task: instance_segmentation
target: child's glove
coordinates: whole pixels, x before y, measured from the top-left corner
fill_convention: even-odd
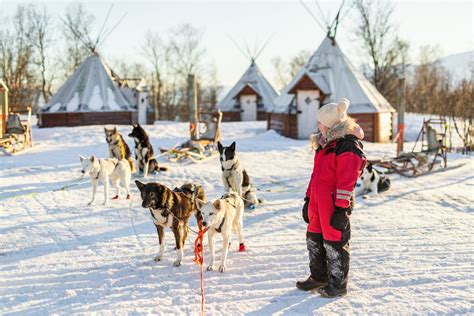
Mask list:
[[[351,212],[351,208],[344,208],[336,206],[335,207],[334,212],[331,219],[330,223],[332,227],[339,230],[343,230],[346,229],[349,223],[349,216]]]
[[[305,202],[302,209],[302,216],[304,221],[309,224],[308,207],[310,199],[309,197],[305,197],[304,202],[305,200]]]

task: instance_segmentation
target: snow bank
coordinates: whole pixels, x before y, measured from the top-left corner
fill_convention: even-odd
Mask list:
[[[266,204],[244,215],[244,231],[248,252],[237,253],[238,244],[234,236],[226,273],[205,272],[206,309],[209,315],[332,314],[400,313],[441,314],[473,313],[473,273],[472,265],[474,182],[472,157],[450,155],[450,165],[463,165],[458,168],[413,179],[393,177],[393,189],[385,194],[367,200],[359,199],[352,217],[353,228],[351,268],[348,297],[332,300],[296,290],[294,282],[308,276],[305,225],[300,216],[302,200],[311,171],[313,158],[308,142],[287,139],[265,129],[265,123],[223,123],[223,138],[225,145],[237,140],[237,150]],[[114,201],[110,206],[101,206],[101,187],[98,193],[98,206],[86,207],[92,193],[88,182],[62,191],[54,192],[79,176],[79,154],[107,157],[107,148],[102,125],[73,128],[34,129],[36,146],[13,157],[0,157],[0,313],[12,315],[37,314],[199,314],[199,269],[192,261],[192,232],[186,244],[183,266],[176,268],[171,265],[175,258],[172,234],[168,232],[164,262],[153,262],[158,251],[157,235],[146,210],[141,208],[137,188],[132,189],[134,200],[130,210],[127,200]],[[191,181],[203,184],[209,198],[217,198],[222,192],[218,159],[201,164],[171,164],[160,158],[164,165],[172,166],[172,170],[149,179],[173,186]],[[172,146],[187,137],[188,124],[166,122],[146,127],[155,148]],[[368,157],[394,156],[396,145],[366,143]],[[119,125],[119,130],[131,147],[134,143],[127,135],[132,128]],[[209,258],[206,245],[205,263]],[[197,226],[193,218],[190,226]]]

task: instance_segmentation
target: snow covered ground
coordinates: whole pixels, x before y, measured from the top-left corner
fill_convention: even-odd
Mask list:
[[[302,200],[312,169],[312,158],[307,141],[289,140],[265,129],[265,122],[259,123],[225,123],[223,127],[224,144],[236,140],[239,155],[267,204],[244,215],[244,231],[248,252],[239,254],[235,237],[228,258],[228,270],[223,274],[216,272],[205,272],[206,309],[209,315],[325,314],[330,313],[449,314],[474,313],[473,225],[474,185],[473,158],[454,154],[449,157],[449,166],[464,165],[459,168],[411,179],[392,177],[393,189],[385,194],[369,199],[360,199],[352,217],[351,264],[349,294],[344,298],[328,299],[299,291],[293,286],[296,280],[306,278],[308,274],[304,223],[300,215]],[[199,267],[194,264],[191,244],[195,237],[191,232],[186,246],[183,265],[177,268],[171,265],[175,258],[172,234],[168,232],[165,261],[153,262],[158,250],[157,236],[147,211],[141,208],[137,189],[133,187],[134,200],[130,211],[126,200],[113,201],[110,206],[101,206],[102,195],[99,187],[97,206],[87,207],[91,192],[88,182],[60,191],[52,192],[80,176],[79,154],[107,157],[107,149],[102,126],[34,129],[35,147],[11,157],[0,157],[0,313],[6,315],[53,314],[198,314],[200,304]],[[190,181],[203,184],[209,198],[217,198],[223,192],[218,159],[201,164],[171,164],[161,160],[173,170],[150,178],[172,187]],[[187,137],[187,125],[180,123],[161,123],[147,127],[155,148],[172,146]],[[370,158],[394,155],[395,145],[366,143],[366,149]],[[127,135],[131,127],[121,126],[120,132]],[[133,140],[125,137],[131,147]],[[197,226],[193,218],[191,226]]]

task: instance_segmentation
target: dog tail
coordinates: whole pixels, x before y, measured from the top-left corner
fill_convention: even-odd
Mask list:
[[[129,158],[127,159],[130,165],[131,171],[132,175],[133,174],[136,172],[136,168],[134,159],[130,156],[131,157],[127,157]]]

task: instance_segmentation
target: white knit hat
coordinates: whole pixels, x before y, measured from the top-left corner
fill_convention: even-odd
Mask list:
[[[327,127],[330,128],[336,124],[345,121],[347,118],[347,110],[350,104],[350,101],[344,98],[342,98],[339,103],[329,103],[321,107],[318,111],[317,116],[317,120]]]

